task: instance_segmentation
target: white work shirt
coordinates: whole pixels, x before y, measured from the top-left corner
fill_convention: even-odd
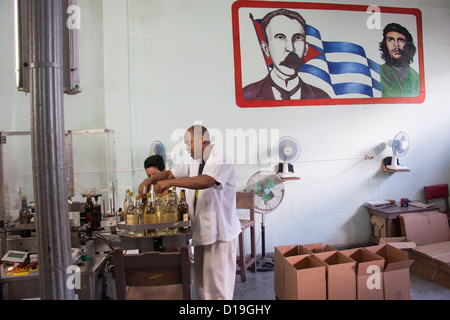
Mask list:
[[[241,225],[236,212],[236,199],[235,176],[234,168],[232,164],[226,160],[225,156],[217,153],[215,146],[213,146],[209,158],[206,160],[202,175],[207,175],[215,179],[217,184],[211,188],[199,190],[196,209],[194,213],[194,202],[196,190],[186,190],[186,196],[189,206],[189,212],[191,221],[192,235],[192,243],[194,246],[211,244],[217,241],[230,241],[237,237],[241,231]],[[200,161],[191,158],[170,170],[175,178],[193,177],[198,175]]]

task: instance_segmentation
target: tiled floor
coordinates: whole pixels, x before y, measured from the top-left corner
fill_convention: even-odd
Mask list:
[[[234,296],[235,300],[275,300],[274,287],[274,272],[270,271],[253,273],[249,271],[246,273],[247,281],[241,283],[240,276],[236,276],[236,280]],[[450,290],[411,272],[410,277],[411,294],[412,300],[450,300]]]

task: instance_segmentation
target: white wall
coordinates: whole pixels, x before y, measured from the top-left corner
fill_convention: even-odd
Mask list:
[[[282,204],[266,218],[266,250],[271,252],[276,245],[321,242],[337,245],[358,244],[368,241],[370,223],[367,211],[363,206],[368,199],[423,199],[422,190],[424,185],[450,182],[450,147],[449,104],[445,98],[450,82],[450,66],[447,61],[450,49],[446,35],[450,30],[450,6],[446,0],[424,1],[377,1],[370,3],[395,7],[414,7],[422,10],[423,20],[426,97],[424,104],[315,106],[245,109],[237,107],[235,102],[233,45],[231,15],[232,0],[105,0],[82,0],[81,54],[83,95],[66,98],[66,129],[80,129],[109,128],[115,130],[119,195],[122,199],[126,188],[136,189],[144,175],[142,167],[151,143],[160,139],[170,151],[179,141],[170,141],[174,130],[188,127],[198,120],[210,128],[224,132],[228,129],[279,129],[281,136],[294,136],[301,142],[302,154],[295,167],[302,180],[285,182],[286,193]],[[24,130],[28,127],[29,98],[14,91],[13,43],[12,28],[0,30],[1,41],[12,45],[0,47],[0,93],[2,98],[0,130]],[[411,149],[402,161],[411,168],[411,172],[390,174],[381,171],[381,159],[391,154],[387,148],[378,152],[374,160],[348,159],[362,156],[394,136],[399,131],[406,131],[411,139]],[[249,177],[260,169],[262,165],[236,165],[239,189],[243,189]],[[0,5],[0,19],[13,22],[8,13],[13,11],[10,2],[2,1]],[[360,4],[360,1],[328,1],[315,1]],[[257,215],[258,228],[262,218]]]

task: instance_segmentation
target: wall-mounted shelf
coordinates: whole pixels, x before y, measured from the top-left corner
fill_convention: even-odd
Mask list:
[[[301,180],[301,178],[299,177],[280,177],[282,181],[290,181],[297,180]]]
[[[409,172],[412,170],[408,169],[400,170],[395,170],[387,169],[384,163],[382,161],[382,170],[386,172],[396,173],[397,172]]]

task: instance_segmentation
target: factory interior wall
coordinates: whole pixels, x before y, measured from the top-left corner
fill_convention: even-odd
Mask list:
[[[266,251],[272,251],[276,245],[322,242],[338,246],[363,244],[368,241],[370,230],[369,216],[363,204],[368,200],[405,198],[423,200],[423,185],[450,183],[450,138],[448,90],[450,81],[450,45],[446,37],[450,31],[450,4],[445,0],[376,0],[366,4],[385,6],[419,8],[422,13],[426,98],[422,104],[379,104],[266,108],[241,108],[236,105],[233,47],[231,0],[80,0],[81,13],[80,48],[81,74],[83,93],[75,96],[65,96],[65,130],[98,129],[114,129],[118,203],[122,202],[126,188],[136,191],[145,174],[143,164],[153,141],[160,140],[173,157],[178,153],[183,131],[195,122],[200,122],[217,134],[217,139],[229,132],[259,132],[279,130],[279,136],[293,136],[301,143],[301,155],[293,167],[302,180],[285,182],[285,196],[279,208],[265,216],[266,236]],[[17,92],[15,87],[13,1],[0,1],[0,16],[3,26],[0,30],[0,88],[1,106],[0,131],[30,130],[30,96]],[[412,170],[408,173],[388,173],[381,170],[381,160],[392,153],[385,143],[400,131],[407,132],[411,140],[410,151],[400,160]],[[243,190],[249,178],[259,170],[270,168],[270,163],[250,163],[235,164],[238,190]],[[247,146],[247,158],[265,152],[264,147]],[[349,4],[362,4],[355,0],[328,0],[319,2]],[[257,214],[257,238],[259,238],[262,215]],[[367,154],[375,154],[374,160],[362,159]],[[256,247],[261,250],[261,239]]]

